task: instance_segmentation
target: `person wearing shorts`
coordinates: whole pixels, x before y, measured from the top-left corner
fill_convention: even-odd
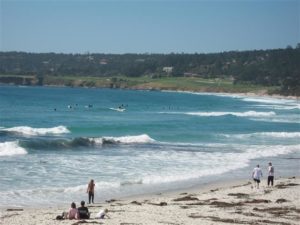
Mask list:
[[[255,186],[258,190],[259,188],[260,179],[263,175],[262,172],[258,164],[253,170],[252,175],[253,181],[254,179]]]
[[[273,167],[271,162],[269,162],[268,173],[268,179],[267,184],[269,188],[270,183],[273,188],[274,178],[274,167]]]

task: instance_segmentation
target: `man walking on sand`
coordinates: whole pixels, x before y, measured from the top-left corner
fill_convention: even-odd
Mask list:
[[[258,165],[253,169],[252,176],[252,177],[255,183],[256,188],[259,189],[260,178],[263,176],[262,173],[261,168],[260,170],[259,165]]]
[[[269,162],[268,173],[268,179],[267,184],[269,188],[270,183],[273,188],[274,176],[274,167],[273,167],[271,162]]]

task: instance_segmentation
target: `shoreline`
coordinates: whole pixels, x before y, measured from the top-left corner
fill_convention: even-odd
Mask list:
[[[292,100],[296,100],[296,101],[300,100],[300,96],[287,96],[275,94],[269,95],[271,94],[261,93],[246,92],[244,93],[237,93],[231,92],[233,93],[225,92],[203,92],[195,91],[177,90],[157,90],[160,91],[165,92],[184,93],[198,94],[209,95],[215,95],[233,97],[231,96],[246,97],[253,97],[270,98],[275,99]]]
[[[275,183],[273,188],[266,187],[266,179],[262,180],[260,189],[253,189],[253,182],[248,179],[242,179],[227,181],[218,181],[186,189],[182,189],[174,191],[134,196],[117,199],[111,199],[104,202],[88,205],[89,209],[92,214],[91,219],[82,221],[78,220],[55,220],[56,216],[68,210],[70,203],[67,203],[63,206],[39,208],[35,207],[30,207],[14,208],[8,207],[0,209],[0,224],[14,225],[17,224],[39,224],[43,225],[66,224],[70,225],[82,223],[103,224],[183,224],[221,224],[226,223],[249,224],[297,224],[300,214],[300,177],[288,177],[275,179]],[[94,218],[98,210],[108,208],[110,218],[101,220]],[[76,202],[77,206],[80,202]]]

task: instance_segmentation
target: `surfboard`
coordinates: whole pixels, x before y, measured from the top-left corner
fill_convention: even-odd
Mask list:
[[[123,112],[127,109],[123,108],[109,108],[109,109],[120,112]]]

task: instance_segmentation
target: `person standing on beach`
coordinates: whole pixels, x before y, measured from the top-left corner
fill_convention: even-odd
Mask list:
[[[271,162],[269,162],[268,173],[268,180],[267,182],[269,188],[270,183],[273,188],[274,176],[274,167],[273,167]]]
[[[263,176],[261,169],[260,170],[259,165],[258,165],[253,169],[252,176],[252,177],[255,183],[256,188],[259,189],[260,178]]]
[[[89,183],[87,189],[88,196],[89,200],[89,204],[91,204],[91,202],[94,203],[94,188],[95,186],[93,178]]]

